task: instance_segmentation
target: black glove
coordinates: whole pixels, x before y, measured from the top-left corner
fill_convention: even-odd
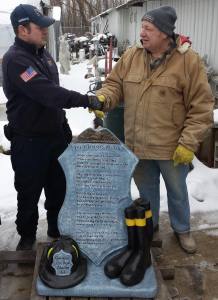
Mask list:
[[[99,126],[102,127],[103,127],[103,120],[101,118],[97,117],[93,120],[94,126],[95,129],[99,127]]]
[[[104,106],[104,101],[100,100],[97,96],[93,95],[89,96],[88,97],[89,103],[88,107],[91,109],[95,110],[99,110],[102,111]]]

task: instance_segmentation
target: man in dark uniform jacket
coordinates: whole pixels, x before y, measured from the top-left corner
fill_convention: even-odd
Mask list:
[[[16,250],[25,250],[32,249],[35,241],[38,221],[38,203],[43,187],[46,196],[45,207],[47,214],[48,227],[47,234],[54,239],[60,236],[57,225],[57,217],[65,196],[66,184],[64,174],[57,159],[71,141],[72,135],[63,108],[80,107],[102,110],[103,104],[97,97],[85,95],[60,87],[57,67],[52,57],[44,48],[47,40],[48,28],[56,20],[43,15],[35,6],[19,4],[11,14],[11,22],[16,35],[14,44],[3,57],[3,89],[8,100],[7,105],[7,115],[9,124],[5,130],[6,135],[11,141],[11,160],[13,169],[15,173],[15,187],[17,191],[18,207],[16,222],[18,233],[21,237]]]

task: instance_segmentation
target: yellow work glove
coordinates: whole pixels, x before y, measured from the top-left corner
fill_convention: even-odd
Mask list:
[[[190,164],[194,157],[194,153],[190,150],[181,145],[178,145],[175,151],[173,156],[174,166],[177,166],[179,164]]]
[[[99,118],[104,119],[105,115],[106,114],[102,111],[96,110],[94,110],[94,113],[97,118]]]
[[[98,119],[99,118],[103,119],[105,116],[104,112],[100,110],[94,110],[89,108],[89,112],[92,113],[93,111],[95,115]],[[103,95],[100,95],[96,96],[100,102],[105,102],[105,96]]]

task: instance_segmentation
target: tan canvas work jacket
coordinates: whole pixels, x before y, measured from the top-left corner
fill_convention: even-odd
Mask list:
[[[172,159],[173,154],[178,144],[182,145],[193,151],[196,151],[206,132],[213,122],[213,109],[214,101],[203,64],[198,54],[189,48],[184,54],[179,45],[178,45],[158,68],[151,72],[150,67],[150,55],[141,47],[136,46],[128,49],[117,63],[108,77],[105,82],[102,89],[98,91],[98,95],[105,95],[109,110],[113,109],[120,101],[124,101],[124,118],[125,142],[130,149],[141,159]]]

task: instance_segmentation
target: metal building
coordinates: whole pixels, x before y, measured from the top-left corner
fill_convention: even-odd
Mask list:
[[[139,40],[139,35],[141,23],[141,19],[145,12],[151,9],[164,5],[168,5],[172,6],[176,9],[178,17],[176,25],[176,32],[189,36],[192,42],[192,47],[202,56],[207,55],[209,64],[213,67],[216,72],[218,72],[218,55],[216,54],[218,47],[218,19],[217,15],[218,11],[218,0],[137,0],[129,0],[127,3],[113,9],[107,11],[91,19],[93,33],[100,32],[110,32],[116,35],[119,47],[121,48],[127,45],[132,45]]]

